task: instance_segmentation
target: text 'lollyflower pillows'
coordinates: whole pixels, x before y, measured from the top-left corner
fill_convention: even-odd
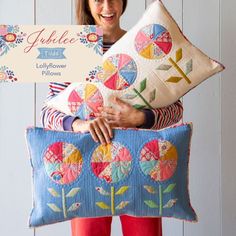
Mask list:
[[[164,6],[161,1],[157,0],[150,5],[136,25],[130,30],[107,51],[103,56],[103,71],[98,71],[83,82],[78,77],[78,83],[73,83],[66,89],[57,96],[47,102],[48,106],[53,107],[69,115],[73,115],[85,119],[92,116],[92,114],[97,111],[97,105],[101,106],[104,105],[108,106],[112,105],[108,99],[111,94],[119,97],[137,108],[154,108],[163,107],[172,104],[189,91],[214,74],[223,70],[224,66],[217,62],[211,59],[188,41]]]
[[[66,131],[57,131],[31,127],[27,129],[26,135],[33,176],[33,207],[30,217],[29,226],[34,227],[69,220],[76,217],[95,217],[112,216],[125,214],[135,216],[172,217],[189,221],[197,221],[197,216],[191,206],[188,187],[188,168],[192,127],[191,122],[157,131],[138,129],[114,129],[114,137],[111,144],[102,145],[93,141],[90,133],[78,133]]]

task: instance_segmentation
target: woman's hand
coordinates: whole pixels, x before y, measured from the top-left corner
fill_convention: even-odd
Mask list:
[[[97,109],[101,112],[94,114],[98,117],[104,118],[108,124],[112,127],[136,127],[142,125],[145,121],[145,113],[133,107],[129,104],[114,96],[111,98],[111,102],[116,105],[117,109],[110,107],[105,106]]]
[[[105,145],[111,142],[110,139],[114,138],[113,137],[112,133],[112,129],[111,127],[103,118],[99,117],[92,120],[85,121],[83,120],[77,119],[72,123],[72,127],[73,131],[78,132],[90,132],[90,133],[92,137],[95,142],[101,142],[101,144]]]

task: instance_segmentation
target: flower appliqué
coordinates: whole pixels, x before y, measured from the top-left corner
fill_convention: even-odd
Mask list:
[[[93,172],[99,179],[103,179],[105,182],[110,183],[116,183],[122,180],[127,177],[131,170],[131,166],[132,158],[130,151],[124,146],[120,143],[118,142],[113,142],[113,143],[105,145],[106,146],[100,145],[95,149],[95,150],[92,155],[91,166]]]
[[[98,73],[98,79],[108,88],[114,90],[123,90],[129,88],[135,81],[137,77],[137,66],[135,62],[129,55],[125,54],[117,54],[111,56],[103,62],[103,73]]]
[[[135,48],[139,55],[147,59],[160,59],[166,56],[170,51],[172,47],[172,40],[171,36],[169,32],[166,28],[159,24],[151,24],[153,25],[148,25],[142,28],[138,33],[135,39]]]
[[[177,164],[178,156],[176,147],[168,141],[164,140],[152,140],[144,145],[141,151],[139,163],[142,171],[145,175],[149,176],[152,180],[161,182],[170,179],[174,174],[176,170],[177,166]]]
[[[102,95],[100,91],[94,84],[89,83],[85,83],[81,85],[72,90],[68,98],[68,106],[70,110],[73,114],[74,116],[78,116],[81,119],[85,120],[94,119],[95,117],[95,113],[99,112],[97,108],[101,106],[103,106],[103,99]]]
[[[69,184],[73,182],[78,178],[81,173],[82,169],[82,162],[83,164],[82,156],[80,152],[73,144],[61,142],[57,142],[50,145],[45,152],[43,160],[44,160],[44,166],[47,174],[53,182],[54,182],[61,185]]]

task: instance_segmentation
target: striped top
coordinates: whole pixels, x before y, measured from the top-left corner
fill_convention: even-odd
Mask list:
[[[107,50],[108,52],[108,50],[114,43],[107,42],[103,42],[103,55]]]
[[[138,126],[141,128],[154,129],[161,129],[167,127],[176,123],[180,121],[182,117],[183,113],[183,108],[182,104],[179,99],[177,102],[171,105],[162,108],[152,109],[141,109],[145,114],[146,120],[145,118],[145,122],[142,126]],[[59,130],[72,130],[72,124],[74,120],[79,117],[69,116],[64,113],[59,111],[44,104],[41,111],[40,118],[43,127],[50,129]],[[56,96],[68,86],[70,82],[63,82],[58,83],[54,82],[49,82],[49,89],[46,101],[47,100],[51,99]],[[113,43],[104,43],[103,48],[103,54],[111,47]]]

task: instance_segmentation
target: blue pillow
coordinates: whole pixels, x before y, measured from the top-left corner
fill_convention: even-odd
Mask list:
[[[114,137],[111,144],[104,146],[93,141],[90,133],[78,133],[66,131],[57,131],[31,127],[26,130],[26,137],[33,171],[33,207],[30,217],[29,226],[34,227],[69,220],[76,217],[96,217],[122,215],[161,217],[172,217],[189,221],[197,221],[197,216],[190,203],[188,187],[188,167],[192,129],[192,124],[188,123],[157,131],[140,129],[114,129]]]

